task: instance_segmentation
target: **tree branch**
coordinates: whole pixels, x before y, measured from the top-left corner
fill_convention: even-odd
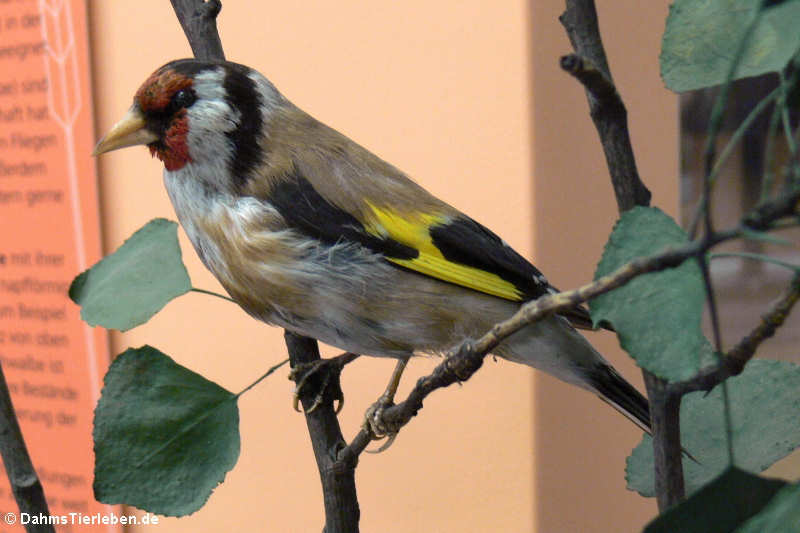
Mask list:
[[[681,396],[694,391],[709,391],[728,378],[739,374],[743,371],[746,364],[755,354],[759,345],[767,339],[773,336],[778,328],[782,326],[800,297],[800,272],[794,277],[785,293],[769,312],[763,316],[760,323],[715,365],[703,370],[696,376],[686,381],[671,383],[666,391],[673,396]]]
[[[33,466],[16,417],[4,375],[0,366],[0,453],[14,496],[19,508],[20,513],[26,513],[32,516],[50,515],[47,503],[41,483]],[[54,526],[47,524],[29,524],[25,526],[26,532],[54,532]]]
[[[654,485],[658,507],[661,512],[678,503],[684,498],[684,479],[682,465],[682,459],[683,448],[680,441],[680,407],[681,397],[668,394],[668,382],[647,371],[643,371],[643,375],[650,405],[651,429],[653,438],[654,456]]]
[[[177,17],[188,40],[195,58],[203,60],[226,60],[217,28],[216,19],[222,7],[221,0],[170,0]]]
[[[578,57],[567,61],[562,60],[562,66],[583,83],[586,88],[592,118],[601,140],[615,193],[619,211],[623,212],[637,205],[649,205],[651,194],[639,177],[628,130],[626,109],[614,86],[600,34],[594,0],[566,0],[566,9],[560,19],[565,28],[571,43]],[[662,512],[673,503],[682,500],[684,495],[681,457],[679,417],[680,399],[674,402],[663,396],[666,389],[665,381],[643,370],[644,380],[651,405],[650,409],[653,441],[656,492],[659,508]],[[678,447],[670,449],[677,441]]]
[[[306,420],[322,484],[326,521],[323,533],[357,533],[360,513],[356,494],[355,475],[358,454],[339,454],[345,444],[333,406],[333,400],[328,393],[320,405],[309,414],[312,399],[302,398]],[[225,60],[224,54],[216,23],[216,18],[222,7],[220,0],[170,0],[196,58],[206,60]],[[292,368],[304,363],[312,363],[320,359],[318,346],[315,340],[295,335],[287,331],[285,337]]]
[[[563,55],[560,61],[560,66],[566,72],[572,75],[583,84],[585,88],[594,99],[599,107],[606,107],[613,110],[617,114],[627,115],[624,104],[613,82],[607,75],[593,65],[591,61],[576,54]],[[631,201],[625,198],[625,202]]]
[[[325,398],[312,410],[317,400],[311,395],[301,395],[307,425],[322,484],[326,521],[323,533],[344,533],[357,532],[360,514],[356,493],[355,474],[358,458],[358,454],[339,454],[346,446],[333,406],[333,400],[328,387],[321,391]],[[320,360],[319,348],[315,340],[286,331],[284,336],[290,355],[290,363],[293,368]]]
[[[595,5],[593,0],[566,0],[566,9],[560,18],[577,56],[566,65],[575,67],[575,63],[582,67],[578,72],[594,71],[605,80],[602,84],[586,84],[585,79],[570,70],[586,87],[591,116],[598,132],[605,155],[618,205],[619,211],[623,212],[637,205],[645,206],[650,204],[651,194],[639,177],[630,140],[627,122],[627,112],[621,99],[616,93],[599,31]],[[614,91],[598,90],[609,87]],[[609,98],[610,93],[617,98]]]

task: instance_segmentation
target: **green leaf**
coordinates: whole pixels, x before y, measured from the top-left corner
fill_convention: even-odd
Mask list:
[[[761,510],[769,501],[787,482],[780,480],[762,478],[736,468],[731,468],[680,504],[667,510],[645,528],[644,533],[728,533]]]
[[[761,472],[800,446],[800,366],[788,362],[768,360],[751,360],[742,374],[727,380],[730,399],[735,462],[739,468],[752,472]],[[684,398],[681,408],[681,440],[684,448],[696,458],[700,464],[687,460],[683,461],[685,484],[687,493],[694,492],[726,469],[728,464],[726,429],[724,425],[722,387],[718,386],[706,397],[704,392],[691,393]],[[646,435],[627,460],[626,473],[628,488],[648,497],[654,496],[652,441]]]
[[[74,279],[69,290],[69,297],[81,306],[81,318],[92,326],[96,325],[126,331],[147,321],[171,300],[191,290],[191,282],[181,258],[181,253],[177,238],[177,223],[159,218],[151,221],[135,233],[117,250]]]
[[[93,436],[95,456],[94,492],[97,500],[110,504],[127,504],[158,514],[177,516],[189,514],[199,509],[237,461],[240,449],[238,426],[239,418],[235,395],[197,374],[179,365],[155,348],[145,346],[138,349],[129,349],[116,358],[106,374],[102,394],[95,411]]]
[[[749,520],[734,533],[800,533],[800,484],[792,484],[781,489],[763,509],[760,513]]]
[[[695,260],[691,258],[677,268],[640,276],[623,286],[590,301],[591,315],[596,325],[605,320],[614,326],[622,347],[644,368],[661,377],[671,381],[687,379],[695,374],[703,364],[701,353],[710,351],[701,330],[701,320],[705,296],[701,272]],[[667,248],[686,244],[688,239],[685,233],[672,219],[657,208],[636,207],[623,214],[612,231],[595,274],[595,280],[610,273],[633,259],[662,252]]]
[[[725,82],[740,44],[755,16],[761,0],[676,0],[671,6],[663,38],[660,58],[661,74],[666,86],[673,91],[682,92],[717,85]],[[778,71],[784,68],[800,46],[800,2],[793,0],[764,10],[758,23],[751,35],[738,64],[734,79]]]

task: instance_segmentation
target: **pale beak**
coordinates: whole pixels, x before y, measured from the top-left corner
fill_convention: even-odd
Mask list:
[[[103,153],[122,148],[137,145],[145,145],[156,141],[160,138],[156,134],[147,129],[145,118],[138,106],[134,105],[129,110],[123,118],[113,126],[109,132],[97,143],[92,155],[96,156]]]

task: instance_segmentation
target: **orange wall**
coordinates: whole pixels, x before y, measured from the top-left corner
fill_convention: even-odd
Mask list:
[[[564,7],[561,0],[493,3],[482,0],[382,2],[238,2],[227,0],[218,23],[228,58],[258,68],[297,104],[411,174],[426,187],[498,232],[525,256],[535,257],[553,283],[566,289],[589,279],[616,214],[605,168],[581,88],[557,68],[557,57],[571,50],[556,17]],[[364,531],[488,531],[523,532],[636,530],[656,511],[653,504],[624,490],[624,457],[639,439],[636,430],[597,399],[509,362],[490,362],[464,386],[436,392],[387,453],[362,456],[357,475]],[[281,371],[241,399],[242,454],[236,467],[199,513],[146,531],[319,531],[322,526],[321,493],[303,418],[289,407],[291,386]],[[659,205],[673,212],[676,201],[676,111],[674,99],[661,88],[655,65],[667,2],[600,1],[599,9],[614,74],[629,108],[640,168]],[[150,323],[125,334],[114,334],[112,353],[148,342],[231,390],[238,391],[285,354],[281,331],[253,321],[231,304],[198,295],[188,295],[172,303]],[[104,132],[127,108],[138,85],[156,66],[191,52],[166,1],[90,3],[97,129]],[[161,165],[140,148],[105,155],[99,162],[106,249],[112,251],[135,229],[156,216],[175,218],[161,182]],[[381,393],[393,362],[364,357],[347,368],[342,381],[348,400],[341,418],[346,437],[356,434],[364,409]],[[219,289],[182,236],[186,261],[196,287]],[[616,340],[606,336],[597,343],[632,379],[639,375],[616,350]],[[414,359],[400,395],[436,362]]]

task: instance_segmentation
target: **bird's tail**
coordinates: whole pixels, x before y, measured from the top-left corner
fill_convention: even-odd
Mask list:
[[[649,402],[643,395],[623,378],[609,365],[602,365],[597,367],[595,371],[589,374],[588,380],[600,398],[618,411],[647,433],[653,435],[650,421]],[[682,446],[682,453],[688,458],[697,464],[702,464]]]
[[[652,435],[649,402],[644,396],[613,369],[589,343],[586,339],[559,317],[551,317],[532,324],[516,333],[499,346],[494,353],[506,359],[542,370],[566,382],[571,383],[594,393],[645,432]],[[683,455],[700,465],[698,460],[683,447]]]
[[[606,402],[647,433],[651,433],[649,405],[648,400],[636,389],[616,372],[613,368],[606,364],[599,364],[586,377],[588,382],[602,400]]]
[[[601,398],[647,433],[651,432],[648,400],[636,389],[617,373],[581,334],[571,327],[567,321],[560,317],[553,316],[532,324],[514,334],[501,344],[495,353],[507,359],[539,369],[562,380],[598,394]]]

